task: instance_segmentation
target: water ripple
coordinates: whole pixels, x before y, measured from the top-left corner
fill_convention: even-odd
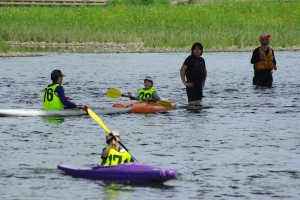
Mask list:
[[[119,88],[124,93],[136,93],[137,89],[143,86],[143,77],[148,74],[155,77],[154,85],[162,99],[174,99],[177,103],[177,108],[167,112],[151,114],[124,114],[104,115],[100,117],[109,129],[119,131],[123,143],[140,162],[167,168],[176,168],[180,175],[174,180],[158,185],[145,185],[129,183],[119,183],[80,179],[69,176],[56,169],[58,163],[68,163],[87,166],[100,164],[100,153],[105,145],[106,132],[90,116],[64,117],[15,117],[0,118],[1,137],[0,148],[1,163],[0,180],[1,189],[0,199],[165,199],[297,199],[300,194],[300,175],[299,168],[300,142],[299,131],[300,105],[299,62],[300,52],[276,52],[278,62],[286,65],[274,72],[274,87],[268,88],[251,86],[253,71],[249,61],[252,53],[242,52],[220,53],[204,53],[208,71],[202,106],[187,106],[186,92],[179,75],[179,70],[184,60],[189,55],[184,53],[163,54],[69,54],[45,53],[40,57],[1,59],[0,74],[2,82],[0,89],[0,97],[1,109],[16,108],[42,108],[41,95],[45,86],[50,83],[50,74],[53,69],[60,68],[66,75],[63,83],[66,93],[73,101],[87,105],[93,109],[109,106],[119,101],[126,101],[128,98],[110,99],[106,97],[107,88]]]

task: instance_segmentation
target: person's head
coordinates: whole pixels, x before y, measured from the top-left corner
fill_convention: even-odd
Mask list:
[[[203,53],[203,47],[201,43],[196,42],[196,43],[193,44],[191,48],[191,54],[196,56],[198,57],[202,55]]]
[[[151,89],[149,88],[153,87],[153,78],[150,76],[146,76],[144,79],[144,85],[145,89]]]
[[[259,39],[260,43],[263,45],[268,45],[269,43],[269,38],[272,36],[269,34],[262,34]]]
[[[63,75],[61,71],[56,69],[57,70],[53,70],[51,74],[51,79],[53,82],[57,82],[61,84],[62,84],[63,77],[65,77],[64,73]]]
[[[107,135],[106,137],[106,141],[108,145],[112,142],[113,138],[111,135]],[[116,138],[120,139],[120,135],[117,131],[113,130],[111,132]]]

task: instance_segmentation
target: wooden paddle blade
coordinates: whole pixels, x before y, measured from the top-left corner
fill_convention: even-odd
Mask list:
[[[173,108],[172,104],[170,102],[162,100],[159,100],[155,102],[166,108],[171,109]]]
[[[94,120],[98,122],[105,131],[109,134],[112,132],[105,126],[105,125],[101,119],[92,111],[88,108],[87,107],[87,112]]]
[[[107,97],[114,98],[118,98],[122,96],[122,94],[120,90],[113,88],[109,88],[106,94]]]

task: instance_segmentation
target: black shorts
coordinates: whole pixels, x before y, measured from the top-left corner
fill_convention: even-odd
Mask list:
[[[188,98],[188,102],[193,101],[202,100],[203,95],[202,80],[201,82],[195,83],[193,83],[193,87],[186,87],[187,96]]]
[[[272,71],[270,70],[255,70],[254,73],[253,81],[253,85],[266,86],[271,87],[272,85],[273,80]]]

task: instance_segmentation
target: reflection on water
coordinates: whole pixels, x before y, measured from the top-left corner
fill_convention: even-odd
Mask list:
[[[178,178],[159,185],[146,185],[96,181],[65,176],[55,167],[60,163],[67,163],[82,166],[94,166],[100,162],[102,149],[106,144],[105,139],[106,133],[98,123],[89,116],[76,116],[48,118],[38,117],[11,117],[1,118],[0,167],[0,182],[1,188],[0,199],[146,199],[263,199],[280,198],[298,199],[300,192],[299,166],[300,142],[299,131],[300,105],[299,60],[300,52],[275,52],[278,63],[278,70],[273,73],[274,83],[272,88],[267,88],[252,86],[253,69],[250,64],[251,52],[204,53],[208,71],[203,100],[201,107],[188,106],[185,89],[179,75],[180,68],[187,55],[182,53],[164,54],[79,54],[45,53],[41,57],[19,58],[1,58],[0,76],[3,81],[0,91],[0,109],[27,108],[42,108],[40,97],[45,87],[50,81],[50,74],[53,69],[60,68],[66,75],[63,84],[67,95],[72,97],[77,103],[88,105],[93,109],[110,106],[119,101],[126,101],[126,98],[112,99],[105,96],[108,88],[118,88],[122,91],[134,93],[143,85],[143,77],[147,75],[155,76],[154,86],[163,100],[176,100],[177,108],[166,112],[150,114],[136,114],[132,113],[111,115],[98,115],[110,130],[117,130],[121,135],[122,141],[132,154],[142,163],[167,168],[176,168],[179,173]]]
[[[130,200],[130,192],[134,191],[135,190],[131,187],[133,186],[124,185],[116,183],[107,183],[109,184],[101,185],[100,184],[101,188],[104,188],[104,192],[106,195],[105,199],[113,200],[118,199]]]
[[[202,109],[202,105],[187,105],[186,107],[186,111],[188,111],[190,113],[200,113]]]
[[[43,121],[47,123],[47,122],[55,124],[57,123],[61,123],[64,122],[64,117],[60,116],[42,116]]]
[[[153,188],[166,192],[169,190],[173,190],[176,188],[173,186],[165,185],[161,183],[144,183],[124,182],[108,181],[105,181],[101,182],[94,182],[97,184],[103,189],[106,195],[107,195],[105,199],[132,199],[132,197],[131,193],[137,190],[143,191],[144,190],[148,188],[153,189]]]
[[[97,183],[98,185],[103,186],[108,189],[121,190],[132,190],[136,189],[149,187],[152,188],[169,189],[174,189],[174,186],[166,185],[162,183],[149,183],[143,182],[125,181],[102,181]]]

